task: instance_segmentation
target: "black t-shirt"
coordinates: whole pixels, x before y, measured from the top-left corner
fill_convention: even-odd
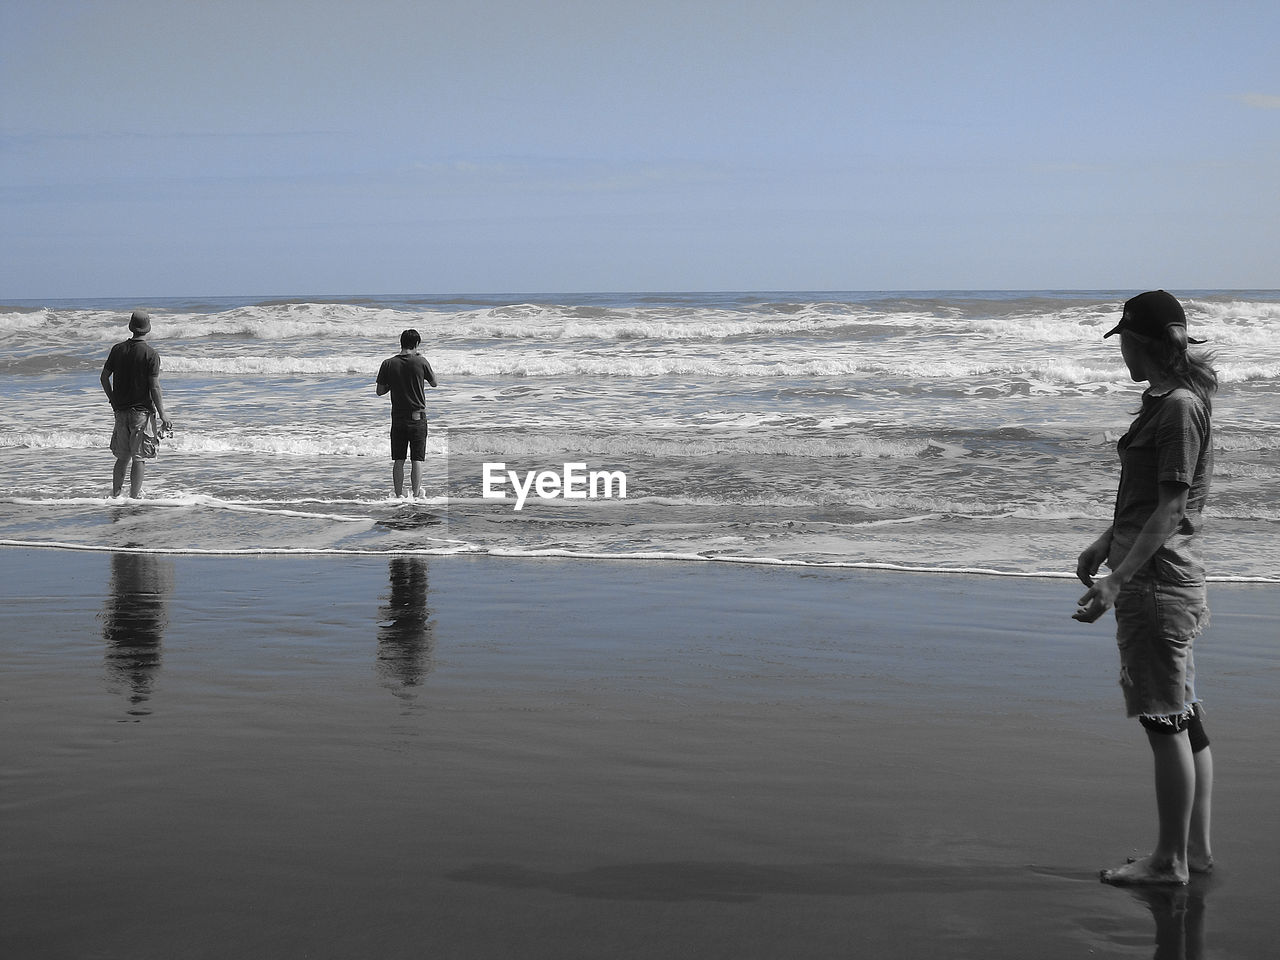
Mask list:
[[[144,341],[139,339],[131,339],[115,344],[112,348],[102,370],[112,376],[112,405],[115,410],[125,410],[136,409],[149,410],[153,408],[150,389],[152,378],[158,376],[160,371],[160,359],[158,353]]]
[[[377,383],[390,388],[393,416],[406,416],[412,412],[425,409],[425,394],[424,381],[435,385],[435,379],[427,360],[417,353],[402,353],[384,360],[377,375]]]

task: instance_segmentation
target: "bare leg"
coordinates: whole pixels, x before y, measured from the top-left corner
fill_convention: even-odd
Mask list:
[[[130,497],[133,499],[142,499],[143,484],[145,473],[145,461],[135,457],[132,462],[130,473]]]
[[[1210,840],[1211,802],[1213,783],[1213,761],[1210,747],[1193,753],[1195,776],[1195,792],[1188,838],[1188,867],[1193,872],[1206,873],[1212,870],[1214,864]]]
[[[116,497],[121,496],[125,475],[132,457],[119,458],[118,456],[113,467],[112,492],[112,497]]]
[[[422,495],[422,484],[421,480],[422,474],[422,461],[411,461],[411,484],[414,498],[420,498]]]
[[[1159,828],[1156,849],[1148,856],[1114,869],[1101,871],[1101,880],[1115,884],[1186,884],[1189,878],[1188,857],[1188,841],[1196,792],[1196,767],[1186,731],[1175,734],[1147,732],[1155,764],[1155,783]]]
[[[392,476],[394,493],[397,498],[403,497],[404,465],[404,460],[394,460],[392,468]]]

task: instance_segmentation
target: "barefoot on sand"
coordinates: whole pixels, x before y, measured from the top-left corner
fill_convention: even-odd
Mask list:
[[[1212,856],[1198,857],[1193,854],[1188,856],[1188,864],[1190,872],[1194,874],[1206,874],[1210,873],[1214,870],[1215,862]]]
[[[1214,871],[1215,861],[1211,855],[1203,856],[1195,854],[1189,854],[1188,859],[1188,866],[1190,874],[1208,874]],[[1139,858],[1131,856],[1126,858],[1126,864],[1134,864]],[[1111,871],[1102,871],[1102,873],[1107,873]]]
[[[1146,857],[1129,861],[1121,867],[1100,871],[1100,878],[1102,882],[1115,885],[1186,885],[1189,880],[1189,873],[1186,867],[1178,864],[1171,860],[1156,860],[1151,857]]]

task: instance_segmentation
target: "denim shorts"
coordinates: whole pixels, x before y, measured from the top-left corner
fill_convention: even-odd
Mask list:
[[[1116,601],[1117,640],[1121,664],[1120,680],[1128,716],[1175,717],[1182,715],[1197,701],[1192,642],[1209,623],[1205,584],[1174,584],[1147,578],[1136,578],[1125,585]]]

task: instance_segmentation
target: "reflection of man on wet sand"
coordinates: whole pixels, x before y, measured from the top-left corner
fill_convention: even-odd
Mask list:
[[[167,619],[166,606],[173,580],[172,560],[147,554],[113,553],[111,557],[111,577],[110,586],[101,615],[103,639],[106,643],[105,661],[109,677],[123,683],[128,689],[131,716],[146,716],[150,711],[143,706],[150,697],[161,659],[161,643]]]
[[[160,431],[170,431],[172,425],[165,415],[159,379],[160,355],[144,340],[151,329],[150,315],[144,311],[134,311],[128,323],[132,337],[113,346],[102,369],[100,382],[116,416],[110,447],[116,459],[113,471],[112,497],[120,496],[126,471],[130,474],[130,498],[141,499],[144,477],[144,462],[138,455],[143,433],[153,414],[160,418]]]
[[[417,687],[434,668],[431,658],[434,646],[433,627],[428,602],[428,578],[427,561],[419,557],[391,557],[389,561],[389,589],[385,605],[381,606],[378,634],[378,672],[398,696],[409,696],[408,688]]]

